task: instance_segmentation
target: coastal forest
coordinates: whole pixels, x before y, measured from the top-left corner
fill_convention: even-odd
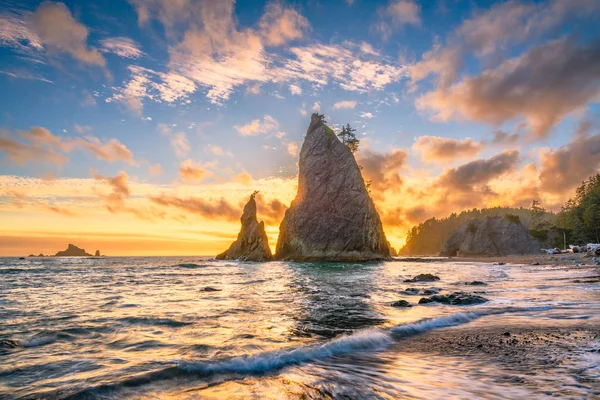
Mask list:
[[[445,218],[431,218],[413,227],[408,231],[406,245],[400,250],[400,254],[409,255],[415,255],[438,254],[449,236],[461,226],[473,220],[489,217],[506,217],[527,227],[533,237],[540,241],[544,247],[563,247],[565,237],[568,244],[582,245],[588,243],[600,243],[600,173],[587,179],[577,188],[573,197],[567,201],[558,213],[554,213],[543,208],[539,202],[534,200],[530,208],[522,208],[499,207],[467,210],[459,213],[453,213]]]

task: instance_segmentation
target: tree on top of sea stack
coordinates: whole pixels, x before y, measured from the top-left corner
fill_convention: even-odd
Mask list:
[[[233,242],[228,250],[216,256],[216,259],[221,260],[261,261],[268,261],[272,259],[272,256],[264,226],[264,222],[258,222],[256,214],[257,210],[255,197],[258,192],[256,190],[251,196],[244,208],[241,220],[241,229],[238,235],[237,240]]]
[[[369,194],[359,168],[349,147],[342,143],[319,114],[313,114],[300,154],[298,192],[281,224],[276,253],[276,259],[303,261],[365,261],[390,259],[390,250],[379,215]]]

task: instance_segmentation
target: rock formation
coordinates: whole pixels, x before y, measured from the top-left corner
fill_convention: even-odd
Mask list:
[[[313,114],[300,154],[299,165],[299,183],[297,195],[286,212],[280,227],[280,232],[276,249],[276,259],[302,261],[351,261],[390,260],[390,249],[383,230],[381,220],[367,191],[359,168],[351,152],[317,114]]]
[[[272,256],[264,226],[264,222],[258,222],[256,214],[257,208],[255,198],[255,194],[252,194],[247,204],[245,205],[241,219],[241,228],[237,240],[233,242],[229,249],[215,257],[220,260],[264,261],[272,260]]]
[[[445,256],[501,256],[517,254],[536,254],[540,253],[541,249],[540,243],[531,236],[527,228],[522,225],[518,222],[505,217],[488,217],[484,219],[474,220],[462,226],[451,235],[445,243],[440,255]]]
[[[60,251],[55,254],[56,257],[65,257],[84,256],[91,256],[91,254],[86,253],[84,249],[79,248],[73,244],[69,244],[67,249],[64,251]]]
[[[101,255],[99,250],[96,250],[95,254],[93,255],[96,257],[100,257]]]

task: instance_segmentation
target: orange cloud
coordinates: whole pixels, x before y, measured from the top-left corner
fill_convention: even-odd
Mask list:
[[[87,64],[105,67],[106,62],[102,54],[95,49],[91,49],[87,47],[88,30],[84,25],[74,19],[69,10],[64,3],[43,2],[33,15],[33,28],[39,39],[42,42],[49,52],[62,53],[67,53],[77,60]]]
[[[414,149],[421,152],[423,160],[426,162],[450,161],[459,158],[463,158],[475,156],[484,148],[484,144],[473,140],[469,138],[458,140],[447,138],[431,136],[423,136],[418,138],[413,146]]]

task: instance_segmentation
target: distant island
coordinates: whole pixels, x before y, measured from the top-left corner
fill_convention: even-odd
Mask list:
[[[72,244],[69,244],[66,250],[62,251],[58,251],[55,255],[45,255],[41,253],[37,256],[31,253],[28,257],[92,257],[92,254],[87,253],[84,249],[78,247]],[[101,257],[100,251],[96,250],[94,257]]]

